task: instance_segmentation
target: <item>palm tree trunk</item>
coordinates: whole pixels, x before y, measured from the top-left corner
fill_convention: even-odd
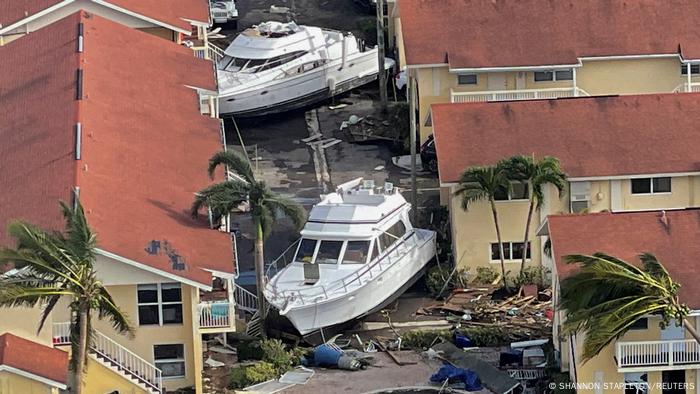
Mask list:
[[[81,394],[83,387],[83,378],[87,355],[88,332],[88,305],[85,303],[81,303],[80,310],[79,334],[78,355],[76,365],[73,392],[76,394]]]
[[[683,324],[685,328],[692,337],[700,344],[700,336],[693,326],[692,325],[688,320],[684,318],[683,320]]]
[[[524,237],[523,248],[523,252],[520,270],[520,275],[522,275],[524,271],[527,255],[527,250],[529,234],[529,230],[531,222],[534,209],[534,199],[530,199],[529,209],[527,217]]]
[[[263,292],[265,284],[264,275],[265,275],[264,258],[264,247],[263,240],[264,236],[262,227],[262,223],[258,220],[256,221],[255,259],[256,282],[257,288],[257,305],[261,324],[262,336],[266,338],[265,327],[265,322],[267,309],[265,306],[265,300]]]
[[[508,287],[506,277],[506,273],[504,255],[504,251],[503,244],[501,236],[500,229],[496,207],[495,202],[492,198],[490,201],[492,210],[499,247],[500,261],[502,272],[502,277],[504,288],[508,291]]]

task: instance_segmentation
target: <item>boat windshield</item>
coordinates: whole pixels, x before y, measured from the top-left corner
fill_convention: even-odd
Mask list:
[[[294,261],[303,263],[326,264],[336,264],[341,261],[344,264],[366,264],[369,253],[371,241],[367,240],[354,240],[350,241],[332,240],[320,240],[303,238],[300,243],[295,256]]]
[[[225,55],[219,62],[219,68],[226,71],[235,72],[239,72],[256,73],[261,71],[268,70],[283,65],[306,54],[306,51],[294,51],[296,52],[286,53],[282,55],[266,59],[249,59],[229,56]]]

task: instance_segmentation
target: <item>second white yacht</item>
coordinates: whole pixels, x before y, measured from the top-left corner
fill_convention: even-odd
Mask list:
[[[353,34],[292,23],[266,22],[243,31],[226,49],[224,57],[217,62],[219,113],[240,116],[257,116],[290,110],[318,102],[367,83],[377,78],[378,70],[378,53],[376,48],[365,48],[363,43],[355,38]],[[394,61],[387,58],[385,62],[386,69],[393,68]]]

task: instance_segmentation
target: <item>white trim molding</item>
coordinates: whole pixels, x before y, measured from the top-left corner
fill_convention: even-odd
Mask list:
[[[97,254],[104,256],[149,272],[157,274],[169,279],[195,287],[205,291],[212,291],[212,284],[207,285],[164,271],[142,263],[118,255],[96,247]]]
[[[4,27],[0,23],[0,34],[8,32],[33,21],[44,16],[49,14],[54,11],[74,2],[76,0],[63,0],[65,1],[56,4],[32,15],[29,15],[22,19],[18,21]]]
[[[603,176],[575,177],[570,177],[567,179],[569,182],[588,181],[613,180],[624,180],[644,178],[667,177],[677,177],[696,176],[700,176],[700,172],[695,171],[695,172],[662,173],[643,174],[625,175]]]
[[[66,390],[68,385],[43,377],[11,366],[4,365],[0,365],[0,372],[7,372],[40,382],[50,386],[55,387],[61,390]]]

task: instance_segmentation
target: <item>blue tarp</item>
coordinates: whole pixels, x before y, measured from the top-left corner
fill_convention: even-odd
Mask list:
[[[472,370],[459,368],[449,364],[445,364],[434,374],[430,377],[430,381],[436,383],[443,383],[447,378],[451,382],[463,382],[465,386],[464,389],[467,391],[479,391],[483,389],[481,382],[477,374]]]

